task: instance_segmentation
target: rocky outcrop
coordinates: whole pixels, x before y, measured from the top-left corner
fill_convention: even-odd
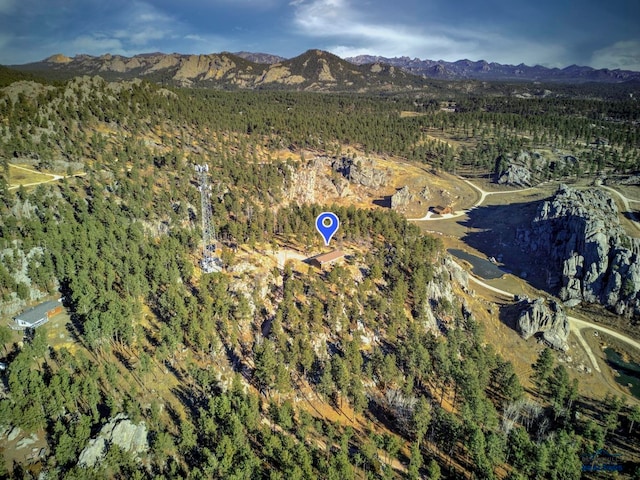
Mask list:
[[[341,174],[351,182],[357,184],[367,187],[378,188],[386,184],[389,180],[389,176],[386,170],[379,168],[374,160],[361,157],[352,158],[346,157],[341,157],[333,162],[332,166],[333,170]]]
[[[425,292],[427,301],[423,304],[424,324],[426,328],[434,332],[439,332],[444,326],[448,327],[452,318],[448,313],[443,312],[440,307],[442,304],[451,305],[458,303],[459,299],[454,290],[455,285],[459,286],[463,291],[468,291],[468,273],[448,255],[444,255],[440,263],[435,268],[433,279],[427,283]]]
[[[56,54],[50,56],[42,61],[48,63],[60,64],[64,64],[68,63],[72,61],[72,59],[60,53]]]
[[[391,197],[391,208],[396,209],[405,206],[412,200],[412,196],[408,186],[404,186],[396,191]]]
[[[519,230],[517,234],[518,241],[529,251],[546,257],[550,268],[559,280],[559,296],[568,305],[573,306],[582,302],[603,304],[620,314],[640,314],[640,239],[630,238],[620,226],[616,204],[608,194],[595,188],[581,191],[562,184],[552,199],[541,204],[530,230]]]
[[[534,300],[524,298],[517,305],[520,309],[520,313],[517,322],[517,328],[519,332],[525,340],[538,333],[542,332],[544,340],[556,349],[564,351],[568,350],[567,340],[570,329],[568,319],[560,304],[552,300],[548,302],[541,298]]]
[[[559,177],[576,174],[576,167],[580,161],[574,156],[558,150],[553,153],[523,150],[515,154],[506,153],[495,158],[495,169],[494,182],[500,184],[523,188],[532,186],[546,180],[552,176]]]
[[[531,186],[531,171],[527,167],[511,164],[507,168],[497,179],[497,183],[521,187],[527,187]]]
[[[147,429],[143,422],[137,425],[132,422],[123,414],[118,414],[103,426],[97,437],[89,441],[87,446],[81,451],[78,461],[78,465],[91,467],[95,465],[104,458],[111,445],[117,445],[125,451],[137,455],[147,452],[149,448],[147,437]]]
[[[621,178],[606,178],[604,182],[607,185],[640,185],[640,174],[636,174]]]

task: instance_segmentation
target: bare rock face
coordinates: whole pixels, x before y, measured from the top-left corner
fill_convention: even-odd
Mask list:
[[[569,324],[568,319],[560,304],[554,301],[546,302],[541,298],[532,301],[532,300],[525,298],[519,302],[518,306],[521,310],[517,323],[517,329],[525,340],[537,333],[542,332],[544,340],[556,349],[564,351],[568,350],[567,340],[569,333]]]
[[[635,174],[619,179],[613,179],[607,178],[604,183],[607,185],[640,185],[640,174]]]
[[[408,204],[412,200],[412,196],[408,186],[404,186],[396,191],[396,193],[391,196],[391,208],[396,209],[404,206]]]
[[[497,183],[521,187],[527,187],[531,186],[531,173],[529,169],[523,166],[512,164],[497,178]]]
[[[640,239],[630,238],[620,225],[615,201],[606,192],[593,188],[582,191],[561,185],[554,197],[543,203],[533,221],[531,230],[520,230],[517,236],[520,243],[529,251],[547,255],[549,267],[559,279],[559,297],[570,306],[583,302],[602,304],[619,314],[640,315]]]
[[[426,286],[426,297],[428,301],[424,304],[423,310],[426,328],[434,332],[440,331],[440,327],[447,322],[445,316],[438,312],[439,310],[438,305],[445,301],[448,304],[455,304],[457,298],[454,289],[454,285],[458,285],[462,290],[467,291],[468,287],[468,273],[452,259],[449,255],[445,255],[440,264],[436,266],[434,273],[434,277]]]
[[[370,159],[358,157],[354,159],[347,157],[342,157],[333,162],[333,170],[341,174],[351,182],[357,184],[367,187],[378,188],[388,183],[389,177],[388,173],[383,169],[377,167],[375,161]]]
[[[82,451],[79,456],[78,465],[91,467],[103,459],[111,445],[117,445],[124,450],[132,453],[136,455],[148,452],[149,446],[147,439],[147,430],[145,424],[141,423],[137,425],[132,422],[123,414],[118,414],[105,425],[104,425],[96,438],[89,441],[87,446]]]

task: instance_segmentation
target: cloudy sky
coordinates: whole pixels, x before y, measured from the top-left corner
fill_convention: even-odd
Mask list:
[[[105,53],[128,55],[147,52],[211,53],[225,51],[243,51],[266,52],[291,58],[311,48],[328,50],[344,57],[363,54],[416,57],[435,60],[481,59],[505,63],[564,67],[571,64],[588,65],[598,68],[622,68],[640,71],[640,1],[636,0],[467,0],[111,0],[0,0],[0,64],[17,64],[37,61],[57,52],[70,56],[82,53],[97,55]]]

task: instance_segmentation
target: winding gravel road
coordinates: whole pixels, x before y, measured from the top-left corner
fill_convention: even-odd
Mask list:
[[[602,371],[595,355],[582,334],[582,330],[587,328],[595,330],[611,336],[634,347],[640,351],[640,342],[620,333],[598,324],[583,320],[574,317],[568,316],[571,332],[572,330],[589,357],[594,369],[600,372]],[[489,290],[504,296],[510,299],[514,299],[515,295],[511,293],[492,286],[469,274],[469,280]]]
[[[617,195],[623,203],[625,210],[629,215],[632,223],[636,229],[640,230],[640,221],[637,213],[632,210],[630,206],[630,202],[640,203],[640,201],[630,199],[624,195],[620,192],[612,188],[603,185],[602,188]]]
[[[481,205],[485,200],[487,196],[492,195],[509,194],[531,190],[537,187],[532,187],[516,190],[493,192],[486,191],[474,184],[470,181],[459,176],[459,178],[480,193],[480,197],[476,203],[471,207],[467,209],[455,211],[453,214],[445,214],[434,218],[432,217],[433,213],[429,210],[424,217],[418,218],[409,218],[408,221],[433,221],[446,220],[462,216]]]

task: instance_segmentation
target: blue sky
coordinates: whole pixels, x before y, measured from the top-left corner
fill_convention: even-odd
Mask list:
[[[313,47],[328,50],[343,57],[361,54],[416,57],[426,59],[452,61],[465,58],[515,64],[521,63],[563,67],[571,64],[588,65],[598,68],[622,68],[640,70],[640,0],[539,0],[535,2],[518,0],[146,0],[0,0],[0,64],[17,64],[37,61],[57,52],[70,56],[82,53],[97,55],[107,53],[127,55],[148,52],[210,53],[239,50],[272,53],[291,58]]]

